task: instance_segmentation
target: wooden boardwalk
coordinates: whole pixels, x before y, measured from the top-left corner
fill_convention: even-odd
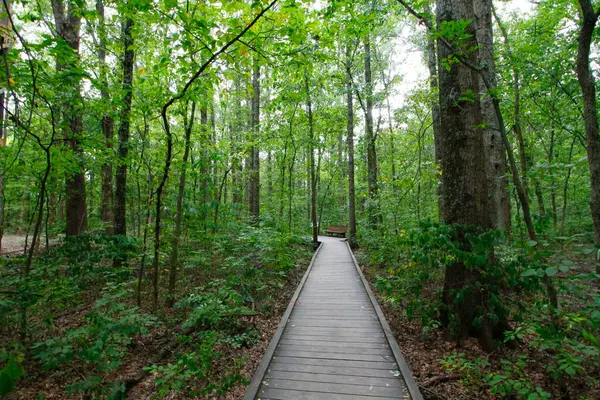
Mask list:
[[[299,400],[422,399],[417,386],[374,297],[367,285],[346,242],[339,239],[320,237],[322,243],[297,290],[245,395],[244,400],[264,399]]]

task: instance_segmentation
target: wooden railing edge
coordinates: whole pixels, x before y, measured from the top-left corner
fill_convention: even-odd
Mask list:
[[[423,397],[415,380],[411,370],[403,355],[379,304],[355,257],[353,252],[348,242],[346,241],[347,246],[352,258],[354,264],[376,313],[390,347],[395,358],[410,395],[413,400],[423,400]]]
[[[250,383],[247,387],[243,399],[246,400],[253,400],[255,399],[263,379],[265,375],[282,336],[291,314],[313,266],[316,258],[323,245],[321,242],[313,255],[310,263],[290,301],[287,308],[280,321],[278,327],[273,336],[265,353],[262,358],[257,370],[256,370]]]

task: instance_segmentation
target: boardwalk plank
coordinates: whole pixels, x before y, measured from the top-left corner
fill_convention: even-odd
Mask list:
[[[392,356],[391,349],[382,347],[378,348],[364,348],[358,347],[348,344],[348,346],[342,347],[325,346],[313,344],[302,345],[285,343],[281,343],[278,348],[279,350],[292,351],[290,352],[301,351],[305,352],[308,351],[328,353],[353,354],[373,355]]]
[[[351,395],[328,393],[314,392],[290,390],[286,390],[274,388],[266,388],[259,393],[258,399],[263,400],[287,400],[291,399],[298,400],[364,400],[365,396],[355,395]],[[370,397],[374,400],[398,400],[398,397]]]
[[[374,369],[350,367],[330,366],[303,364],[293,364],[287,363],[275,362],[270,365],[270,371],[306,372],[309,373],[315,373],[335,375],[340,375],[354,377],[365,377],[388,378],[394,378],[394,369]]]
[[[345,394],[366,396],[389,397],[396,397],[401,393],[401,389],[392,387],[382,387],[370,385],[352,385],[332,383],[314,382],[304,382],[279,379],[268,379],[268,387],[276,389],[295,390],[299,390],[315,392]],[[267,386],[266,384],[262,386]]]
[[[345,367],[349,367],[369,369],[397,370],[397,363],[390,361],[380,361],[376,362],[368,361],[343,360],[329,359],[303,358],[289,356],[274,356],[272,361],[283,363],[326,366]]]
[[[266,379],[278,379],[311,382],[333,383],[351,385],[363,385],[387,387],[402,387],[402,381],[394,377],[390,373],[389,377],[383,378],[377,377],[350,376],[339,374],[328,374],[307,372],[275,371],[271,370],[268,374]]]
[[[313,400],[404,399],[411,398],[405,381],[399,371],[404,364],[397,362],[397,345],[389,345],[394,340],[383,330],[380,312],[365,285],[364,279],[345,243],[339,240],[323,239],[323,243],[310,268],[310,272],[304,279],[299,293],[289,307],[294,307],[286,316],[280,325],[281,336],[269,346],[268,365],[263,361],[260,376],[255,376],[251,385],[252,393],[246,393],[245,399]],[[414,400],[421,400],[420,394]]]

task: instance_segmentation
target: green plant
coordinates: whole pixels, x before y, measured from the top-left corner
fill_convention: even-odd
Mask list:
[[[226,344],[236,349],[244,347],[249,348],[255,345],[260,339],[260,333],[254,327],[250,327],[247,331],[240,334],[225,337],[219,340],[220,343]]]
[[[526,356],[521,355],[515,359],[509,360],[505,359],[501,359],[502,371],[498,373],[494,372],[490,373],[485,376],[484,380],[490,387],[490,394],[504,396],[515,396],[519,399],[534,400],[550,399],[551,395],[538,386],[534,386],[523,371],[526,367],[528,361]]]
[[[21,364],[21,360],[17,358],[13,357],[9,357],[4,366],[0,371],[0,395],[4,396],[13,391],[15,387],[15,383],[23,376],[24,372]]]
[[[102,372],[112,371],[118,367],[125,354],[126,347],[132,343],[134,337],[139,334],[148,334],[148,327],[156,323],[156,318],[145,314],[140,314],[137,308],[124,303],[125,299],[131,296],[131,290],[119,284],[110,284],[105,288],[103,297],[95,302],[94,309],[85,316],[85,323],[82,327],[68,329],[61,335],[36,343],[32,347],[33,356],[40,361],[45,369],[50,370],[69,362],[76,358],[94,366],[97,371]]]
[[[239,374],[228,371],[219,378],[213,376],[215,363],[223,354],[214,349],[218,341],[218,334],[214,331],[205,331],[196,340],[193,351],[177,355],[177,361],[160,367],[156,365],[148,368],[149,373],[155,374],[158,390],[156,397],[166,397],[170,391],[180,392],[190,397],[209,394],[222,395],[231,387],[238,382],[245,381]],[[234,368],[241,369],[240,363],[234,363]]]
[[[212,282],[208,288],[202,287],[196,289],[197,293],[193,293],[181,300],[176,305],[177,308],[187,308],[191,310],[186,321],[183,324],[184,328],[195,326],[205,329],[226,329],[226,325],[234,324],[237,319],[242,316],[255,314],[253,311],[243,305],[243,298],[237,291],[226,286],[224,281],[218,280]],[[208,289],[212,291],[205,291]]]

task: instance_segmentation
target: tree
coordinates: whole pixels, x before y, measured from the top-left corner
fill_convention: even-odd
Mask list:
[[[467,252],[471,248],[467,238],[469,234],[488,230],[493,228],[491,217],[493,211],[489,199],[489,187],[487,183],[485,154],[481,124],[483,119],[479,97],[479,76],[477,72],[463,63],[451,60],[455,55],[454,51],[445,45],[439,45],[438,50],[438,57],[441,140],[443,151],[441,162],[444,205],[444,222],[455,227],[455,238]],[[478,328],[474,326],[473,321],[477,315],[486,305],[486,291],[462,290],[483,279],[481,272],[473,268],[469,268],[461,259],[446,267],[443,291],[443,300],[445,308],[443,319],[448,322],[452,314],[458,321],[452,336],[459,338],[469,335],[479,336],[485,348],[490,349],[494,347],[492,325],[486,317]],[[445,27],[449,29],[459,26],[464,26],[465,32],[459,36],[461,49],[473,49],[477,47],[475,27],[472,22],[475,18],[473,0],[452,1],[448,0],[437,0],[437,22],[443,34]],[[477,52],[467,51],[460,54],[464,59],[474,65],[478,65]],[[489,254],[489,262],[493,262],[493,254]],[[457,298],[458,293],[462,293],[462,298]]]
[[[578,43],[577,66],[577,75],[583,96],[584,116],[587,145],[588,162],[590,173],[590,206],[595,235],[595,244],[600,247],[600,133],[597,109],[595,78],[590,66],[590,57],[592,40],[595,28],[600,15],[600,8],[595,11],[591,0],[579,0],[580,10],[580,29]],[[597,265],[597,273],[600,273],[600,265]]]
[[[348,165],[348,205],[349,219],[349,242],[352,247],[357,247],[356,232],[356,210],[355,201],[356,197],[355,184],[354,145],[354,118],[353,95],[351,68],[351,49],[349,43],[346,46],[346,57],[345,61],[346,65],[345,81],[346,87],[347,126],[347,139]]]
[[[80,89],[81,82],[81,71],[78,66],[79,56],[81,17],[81,11],[77,3],[64,0],[52,0],[52,7],[54,16],[56,33],[60,39],[66,43],[72,52],[62,51],[57,56],[57,69],[65,83],[65,92],[60,104],[61,126],[63,135],[71,153],[71,158],[72,169],[67,173],[66,182],[66,232],[67,236],[77,235],[87,230],[87,212],[85,175],[83,163],[83,150],[81,143],[83,132],[82,101]]]
[[[100,92],[102,101],[106,111],[101,119],[101,128],[104,136],[106,151],[105,160],[102,166],[102,182],[101,186],[102,195],[100,215],[101,220],[107,225],[107,232],[114,233],[113,225],[114,221],[113,212],[113,181],[112,177],[113,171],[112,155],[114,131],[114,119],[111,114],[110,109],[110,101],[108,75],[108,66],[106,61],[107,45],[107,32],[106,28],[104,0],[96,0],[96,10],[99,20],[97,29],[99,38],[98,49],[98,56],[100,67]]]
[[[120,113],[120,123],[118,133],[119,140],[118,147],[118,160],[116,176],[115,207],[114,233],[117,235],[127,235],[127,219],[126,215],[127,201],[127,169],[130,134],[130,123],[133,92],[132,86],[133,82],[134,55],[132,29],[134,25],[133,18],[126,16],[122,26],[123,55],[122,66],[123,73],[122,86],[124,95],[122,101],[122,107]]]
[[[479,84],[481,107],[484,118],[485,127],[484,132],[484,140],[485,154],[488,161],[486,170],[490,187],[492,219],[494,228],[503,231],[510,237],[510,226],[511,222],[506,173],[505,152],[499,127],[499,122],[495,112],[493,100],[488,91],[490,90],[485,83],[493,88],[497,88],[494,47],[494,42],[492,34],[492,0],[474,0],[475,26],[479,57],[479,64],[482,68]]]
[[[253,90],[251,104],[252,108],[250,129],[251,135],[251,144],[249,158],[249,169],[248,202],[248,207],[250,218],[254,223],[258,223],[258,219],[260,215],[260,150],[258,144],[260,128],[260,65],[256,57],[253,62],[252,85]]]
[[[305,69],[304,74],[306,97],[306,104],[309,129],[309,147],[310,190],[310,215],[312,226],[313,247],[318,247],[318,242],[319,226],[317,222],[317,181],[315,167],[315,142],[314,123],[309,74],[307,69]]]
[[[365,85],[365,107],[364,111],[365,115],[365,139],[367,146],[367,163],[369,203],[368,207],[369,211],[369,220],[372,228],[376,228],[381,218],[378,202],[378,166],[376,144],[376,136],[374,131],[373,114],[374,99],[373,92],[373,83],[371,63],[371,40],[368,33],[364,41],[364,55],[365,65],[364,69]]]

